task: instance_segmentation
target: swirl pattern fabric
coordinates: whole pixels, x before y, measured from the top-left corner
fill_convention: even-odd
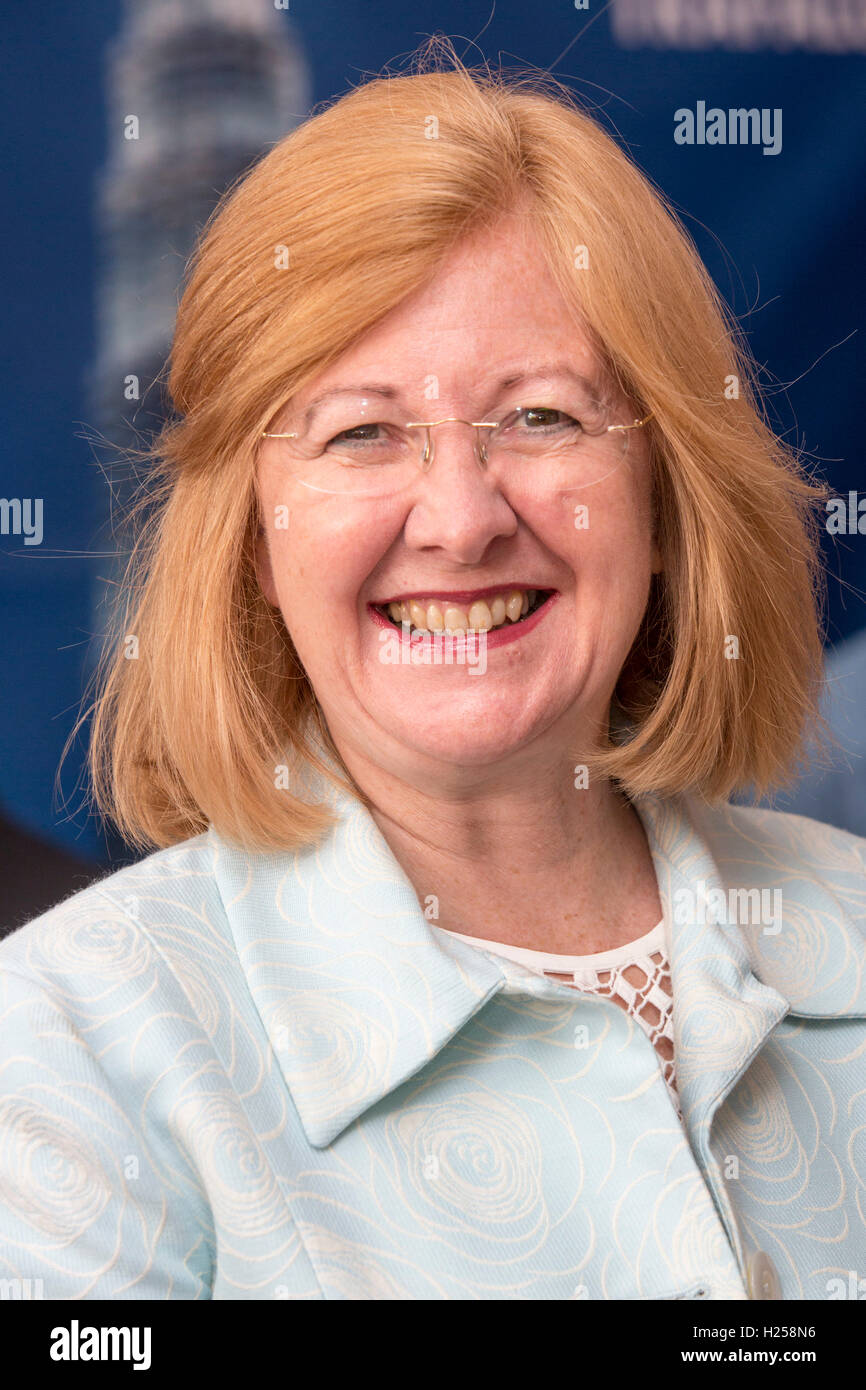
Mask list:
[[[831,1278],[866,1266],[866,840],[782,813],[647,798],[635,803],[649,838],[670,935],[680,1122],[648,1037],[617,1004],[493,957],[434,930],[366,808],[345,793],[329,792],[340,819],[319,847],[298,853],[250,854],[223,842],[213,830],[109,876],[16,931],[0,945],[0,1279],[41,1281],[42,1297],[61,1299],[745,1299],[755,1251],[770,1254],[786,1299],[824,1298]],[[783,916],[773,929],[721,923],[701,906],[709,893],[782,889]]]

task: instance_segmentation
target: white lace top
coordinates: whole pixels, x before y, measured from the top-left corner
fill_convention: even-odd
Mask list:
[[[627,1012],[644,1031],[654,1046],[664,1080],[678,1116],[682,1119],[675,1074],[671,975],[665,924],[663,919],[647,935],[608,951],[578,956],[552,954],[469,936],[458,932],[448,933],[474,946],[508,958],[537,973],[560,978],[574,988],[608,997]]]

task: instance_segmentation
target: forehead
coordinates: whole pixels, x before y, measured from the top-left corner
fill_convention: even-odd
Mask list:
[[[325,392],[338,388],[379,384],[437,399],[482,394],[503,379],[560,363],[600,387],[604,368],[574,305],[568,301],[548,264],[540,244],[525,218],[511,217],[491,228],[474,233],[452,248],[428,283],[398,304],[348,348],[297,395],[297,404],[308,406]]]

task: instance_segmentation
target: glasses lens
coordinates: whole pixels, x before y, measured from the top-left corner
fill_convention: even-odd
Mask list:
[[[403,419],[378,403],[366,402],[359,406],[336,405],[323,410],[305,431],[302,422],[284,425],[285,432],[295,431],[297,437],[281,440],[286,464],[301,485],[313,491],[328,494],[382,496],[398,491],[417,477],[424,440],[405,428]]]
[[[577,491],[601,482],[621,466],[629,446],[630,429],[607,429],[612,415],[601,407],[555,407],[546,405],[522,407],[511,412],[490,435],[487,448],[489,466],[505,480],[521,480],[540,491],[559,492]]]

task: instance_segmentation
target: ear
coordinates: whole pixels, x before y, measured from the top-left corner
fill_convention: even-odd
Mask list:
[[[264,596],[268,602],[274,606],[279,607],[279,602],[274,577],[268,542],[264,527],[259,526],[255,544],[255,569],[258,582]]]

